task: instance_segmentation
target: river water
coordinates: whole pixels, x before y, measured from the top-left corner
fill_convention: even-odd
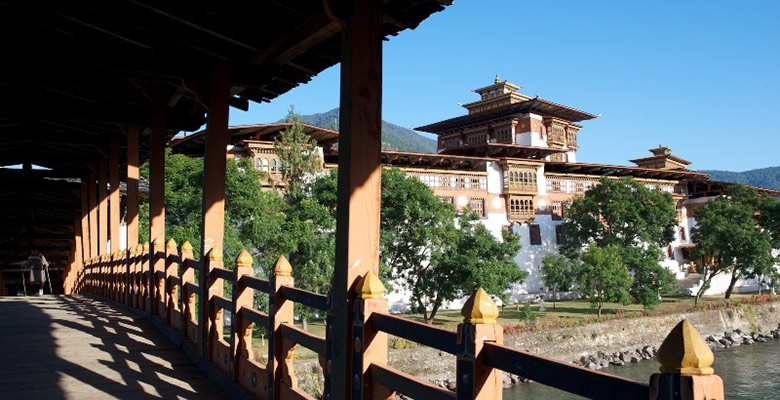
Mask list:
[[[713,367],[715,371],[724,381],[726,398],[730,400],[765,399],[780,399],[780,340],[773,340],[766,343],[758,343],[751,345],[714,350],[715,360]],[[521,384],[504,391],[504,399],[509,400],[543,399],[548,400],[579,399],[583,398],[536,383],[531,384]],[[646,360],[636,363],[630,363],[623,366],[611,366],[602,370],[604,372],[648,382],[650,375],[658,371],[658,363],[653,360]]]

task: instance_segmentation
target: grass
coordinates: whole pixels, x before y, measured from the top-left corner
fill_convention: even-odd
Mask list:
[[[528,303],[507,305],[499,308],[498,324],[506,327],[528,327],[518,329],[516,333],[527,330],[535,330],[559,327],[578,326],[600,321],[595,310],[587,300],[565,300],[558,302],[554,310],[552,302],[546,301],[545,305],[546,311],[540,311],[540,304],[536,303],[530,304],[530,310],[533,316],[529,321],[527,314]],[[650,315],[663,315],[675,313],[718,308],[728,308],[735,304],[755,302],[756,295],[752,294],[732,294],[730,301],[724,301],[723,296],[705,296],[697,307],[694,303],[694,298],[689,296],[676,296],[664,298],[654,309],[649,310],[638,304],[622,305],[618,303],[605,303],[602,312],[602,320],[621,318],[629,318]],[[459,310],[446,310],[438,312],[433,325],[447,329],[454,330],[463,319]],[[423,323],[423,316],[419,314],[409,314],[403,316]],[[777,300],[777,297],[769,298]]]

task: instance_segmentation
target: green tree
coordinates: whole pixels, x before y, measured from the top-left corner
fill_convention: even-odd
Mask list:
[[[577,281],[580,290],[585,297],[590,300],[592,307],[597,307],[599,317],[601,317],[604,302],[617,302],[627,305],[630,301],[630,289],[634,280],[621,259],[621,252],[617,245],[611,244],[604,247],[589,246],[582,256],[583,264],[577,269]]]
[[[290,125],[282,131],[274,140],[274,151],[280,157],[281,167],[286,184],[285,193],[288,199],[294,199],[302,196],[315,172],[321,169],[321,160],[318,153],[317,142],[309,135],[304,132],[300,114],[295,113],[294,106],[291,106],[286,120]]]
[[[729,298],[737,281],[744,277],[756,278],[760,276],[776,274],[772,252],[772,238],[769,231],[761,227],[762,216],[760,207],[764,201],[755,190],[741,185],[736,185],[729,188],[728,195],[711,199],[702,206],[696,209],[697,224],[692,231],[692,239],[697,245],[692,254],[705,257],[703,282],[696,296],[697,303],[710,286],[712,278],[722,273],[730,273],[730,282],[724,298]]]
[[[602,248],[613,245],[621,252],[621,260],[634,276],[631,292],[634,300],[649,308],[660,302],[660,295],[674,290],[674,276],[667,270],[659,265],[661,248],[672,241],[677,223],[673,197],[670,194],[652,190],[632,178],[610,179],[603,177],[599,184],[589,189],[583,197],[575,198],[567,209],[567,220],[562,227],[565,237],[562,252],[574,261],[580,258],[583,244],[587,243]]]
[[[504,229],[501,241],[497,240],[484,226],[478,223],[478,216],[470,210],[458,213],[452,205],[441,202],[430,189],[416,178],[409,177],[402,171],[394,168],[383,170],[381,237],[381,261],[399,286],[411,294],[415,310],[423,313],[425,323],[431,323],[444,303],[471,293],[481,286],[489,293],[505,299],[505,292],[511,283],[521,282],[527,274],[519,269],[512,259],[520,248],[518,237]]]
[[[542,277],[546,286],[552,288],[553,292],[553,309],[556,309],[556,303],[559,291],[568,291],[571,287],[575,277],[571,261],[564,256],[559,254],[549,253],[542,260],[541,269]]]

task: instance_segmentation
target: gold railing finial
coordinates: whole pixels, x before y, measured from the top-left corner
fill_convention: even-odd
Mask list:
[[[152,245],[155,247],[161,247],[165,245],[164,238],[162,235],[160,235],[153,239]]]
[[[242,250],[237,257],[235,261],[237,266],[240,267],[251,267],[253,262],[251,255],[244,249],[242,249]]]
[[[480,287],[466,302],[461,310],[461,314],[464,318],[464,323],[479,324],[496,324],[499,313],[498,309],[495,303],[490,297],[485,290]]]
[[[382,298],[383,293],[385,292],[385,288],[378,276],[372,271],[368,271],[363,278],[360,284],[359,290],[359,294],[360,298],[365,299],[375,299]]]
[[[274,275],[279,276],[291,276],[292,272],[292,268],[291,265],[285,256],[280,255],[274,265]]]
[[[181,252],[184,253],[191,253],[193,252],[193,248],[190,242],[189,241],[185,241],[181,246]]]
[[[207,259],[210,261],[223,261],[223,256],[222,251],[218,248],[214,248],[210,249],[207,255]]]
[[[136,255],[140,255],[143,254],[144,248],[143,244],[140,243],[136,245],[135,249],[135,253]]]
[[[171,238],[167,241],[166,245],[166,249],[170,251],[173,250],[177,250],[178,246],[176,242],[173,238]]]
[[[143,247],[142,248],[144,252],[149,252],[150,247],[150,243],[147,241],[143,243]]]
[[[664,340],[657,352],[656,358],[661,365],[659,369],[661,373],[674,373],[684,375],[710,375],[714,374],[714,370],[711,366],[714,360],[714,356],[711,350],[703,338],[691,323],[686,320],[682,320],[671,331]]]

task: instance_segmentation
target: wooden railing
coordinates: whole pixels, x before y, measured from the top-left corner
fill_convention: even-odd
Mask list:
[[[650,376],[649,384],[596,371],[504,346],[502,327],[497,323],[498,309],[485,291],[480,289],[470,297],[461,310],[464,319],[455,332],[412,321],[389,313],[382,283],[373,272],[367,273],[358,284],[352,323],[352,371],[331,371],[331,345],[328,335],[320,337],[293,325],[293,302],[305,305],[326,315],[326,332],[332,330],[332,310],[327,296],[294,287],[292,268],[284,256],[278,259],[268,280],[255,277],[250,254],[243,250],[235,260],[233,269],[224,268],[221,252],[215,248],[201,261],[193,257],[191,244],[185,242],[178,251],[173,239],[164,244],[159,239],[152,244],[139,245],[127,251],[87,260],[80,284],[88,292],[142,310],[171,328],[222,376],[253,397],[264,399],[313,399],[299,387],[293,369],[294,349],[299,345],[316,353],[325,378],[324,398],[328,398],[331,374],[343,374],[349,377],[352,399],[390,399],[397,393],[420,399],[502,399],[504,371],[584,397],[599,399],[682,399],[693,392],[694,398],[723,399],[723,383],[710,367],[714,356],[694,327],[684,320],[674,328],[658,350],[662,373]],[[388,334],[418,343],[456,357],[456,391],[447,390],[392,367],[387,364]],[[267,360],[262,363],[252,346],[252,330],[256,327],[266,328],[268,344]],[[254,293],[268,295],[268,308],[263,312],[254,306]],[[224,335],[223,311],[231,312],[229,335]],[[225,282],[233,287],[229,298],[222,294]],[[196,270],[209,271],[208,276],[196,278]]]

